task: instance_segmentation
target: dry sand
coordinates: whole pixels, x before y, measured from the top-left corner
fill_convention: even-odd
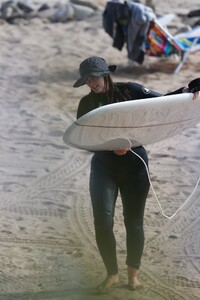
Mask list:
[[[149,194],[145,216],[145,229],[146,241],[140,276],[145,287],[139,292],[131,292],[126,288],[125,239],[120,198],[117,203],[115,224],[118,252],[121,284],[108,295],[96,295],[94,289],[105,277],[105,271],[96,247],[88,187],[88,179],[91,154],[84,151],[70,149],[63,143],[62,136],[65,129],[74,119],[80,97],[87,92],[87,88],[72,89],[72,85],[78,76],[78,66],[81,60],[91,55],[101,55],[111,63],[118,64],[118,70],[113,79],[125,81],[130,80],[143,83],[148,87],[164,93],[187,83],[200,75],[200,53],[191,54],[179,75],[171,75],[176,63],[175,59],[161,60],[150,60],[149,70],[144,66],[132,66],[128,61],[125,47],[122,52],[112,47],[112,40],[101,27],[101,11],[86,21],[73,21],[66,24],[50,24],[38,19],[22,22],[17,25],[1,24],[0,37],[1,44],[0,57],[0,99],[1,103],[0,118],[0,210],[0,300],[14,299],[95,300],[118,299],[153,300],[200,300],[200,190],[199,186],[192,198],[171,221],[163,216],[152,192]],[[152,183],[164,210],[169,215],[173,214],[191,193],[200,175],[200,126],[198,125],[178,137],[146,147],[149,154]],[[186,13],[192,9],[199,9],[199,0],[186,2],[169,0],[157,2],[156,8],[158,14],[172,13]],[[174,30],[182,25],[179,18],[176,17]]]

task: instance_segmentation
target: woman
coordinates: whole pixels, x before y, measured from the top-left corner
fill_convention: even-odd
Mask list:
[[[96,240],[98,248],[107,271],[107,277],[100,286],[100,289],[105,290],[114,286],[119,282],[116,249],[116,243],[113,230],[114,220],[115,205],[118,194],[120,192],[122,201],[124,222],[126,230],[126,237],[127,255],[126,259],[128,278],[128,285],[130,289],[137,289],[141,286],[138,277],[144,245],[144,238],[143,221],[145,204],[149,189],[149,181],[144,163],[133,153],[127,148],[114,151],[96,151],[92,157],[90,179],[90,192],[93,211]],[[86,84],[91,89],[90,93],[81,99],[77,112],[77,118],[98,107],[117,102],[154,97],[162,95],[150,90],[137,83],[114,83],[111,78],[110,74],[116,70],[116,65],[109,66],[102,57],[93,56],[84,60],[80,65],[80,77],[73,86],[78,87]],[[148,165],[148,158],[144,147],[140,146],[133,149]],[[171,93],[181,93],[190,90],[187,88],[183,88]],[[192,87],[197,97],[196,86],[196,82]]]

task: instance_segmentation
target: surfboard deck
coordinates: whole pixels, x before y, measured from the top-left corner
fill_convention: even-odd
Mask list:
[[[131,100],[123,102],[106,105],[96,109],[86,114],[78,119],[67,128],[64,134],[63,139],[68,146],[80,149],[92,151],[105,150],[113,150],[125,148],[130,146],[133,147],[155,143],[171,137],[181,133],[186,129],[192,127],[200,122],[200,96],[193,101],[193,93],[185,93],[181,94],[136,100]]]

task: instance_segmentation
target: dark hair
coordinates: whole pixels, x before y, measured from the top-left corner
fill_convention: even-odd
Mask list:
[[[109,104],[116,102],[114,100],[114,94],[115,86],[113,81],[110,75],[108,75],[104,77],[104,79],[105,83],[108,88],[108,92],[107,92],[109,100]]]

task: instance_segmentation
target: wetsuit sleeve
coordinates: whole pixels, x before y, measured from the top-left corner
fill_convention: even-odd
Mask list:
[[[179,94],[183,93],[183,91],[184,87],[182,87],[176,90],[165,94],[164,96],[171,95]]]
[[[193,80],[188,84],[188,92],[194,93],[198,91],[200,91],[200,78],[197,78]],[[170,92],[164,95],[170,95],[183,93],[183,89],[186,87],[182,87],[174,91]]]
[[[78,119],[79,118],[86,113],[87,113],[86,109],[84,105],[84,99],[83,97],[80,101],[78,106],[76,118]]]
[[[134,98],[132,99],[140,99],[149,98],[162,96],[162,94],[151,90],[147,88],[140,84],[136,83],[128,83],[127,86],[129,90],[133,96]]]
[[[131,85],[131,89],[134,91],[135,99],[151,98],[154,97],[165,96],[179,94],[183,93],[184,86],[178,89],[168,93],[164,94],[158,93],[154,91],[150,90],[146,88],[142,85],[136,83],[132,83]],[[197,85],[198,86],[198,84],[196,84],[195,89]],[[200,88],[200,83],[199,85],[199,90]],[[196,88],[198,89],[198,87]]]
[[[77,113],[77,119],[81,117],[82,116],[95,108],[94,105],[94,101],[93,103],[92,98],[89,93],[87,96],[85,96],[82,98],[81,99],[78,106]]]

